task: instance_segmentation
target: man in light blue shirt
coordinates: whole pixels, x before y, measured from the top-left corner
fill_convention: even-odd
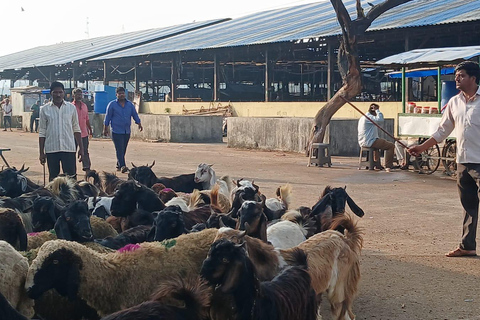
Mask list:
[[[378,129],[371,121],[366,118],[367,117],[372,120],[378,124],[383,124],[384,120],[383,114],[379,109],[379,105],[372,103],[366,115],[361,117],[358,123],[358,140],[360,147],[371,147],[376,149],[385,150],[385,163],[386,171],[389,172],[393,166],[394,144],[378,137]],[[378,159],[379,155],[375,153],[374,158]]]
[[[117,171],[124,173],[128,172],[125,162],[125,157],[126,151],[130,137],[131,118],[133,118],[140,131],[143,131],[140,119],[133,103],[126,99],[125,94],[125,89],[119,86],[116,90],[117,99],[110,102],[107,107],[104,123],[104,134],[106,137],[109,133],[109,124],[112,128],[112,138],[116,151],[117,164],[116,165]]]

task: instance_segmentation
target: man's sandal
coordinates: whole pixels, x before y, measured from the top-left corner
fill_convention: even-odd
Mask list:
[[[467,250],[459,248],[456,249],[445,254],[445,256],[450,257],[454,257],[471,256],[476,256],[476,251],[474,250]]]

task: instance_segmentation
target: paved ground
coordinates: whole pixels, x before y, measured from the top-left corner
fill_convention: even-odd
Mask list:
[[[347,186],[348,193],[367,214],[359,222],[365,231],[364,246],[361,261],[362,278],[359,295],[355,302],[354,311],[359,319],[480,319],[480,258],[446,258],[442,254],[456,247],[461,235],[461,209],[454,180],[444,176],[439,171],[429,176],[404,171],[388,173],[356,170],[356,158],[334,157],[332,168],[306,167],[307,158],[300,154],[230,149],[224,144],[168,144],[131,141],[128,149],[127,160],[138,165],[156,162],[153,169],[158,176],[169,176],[193,172],[200,162],[212,163],[218,175],[229,175],[234,178],[254,179],[266,196],[273,196],[277,187],[288,182],[293,185],[293,207],[303,205],[312,206],[325,186]],[[0,131],[0,147],[10,147],[12,151],[4,153],[10,164],[19,167],[24,163],[30,168],[26,175],[35,181],[43,182],[42,168],[38,162],[38,143],[36,134]],[[92,140],[90,150],[94,169],[113,171],[115,166],[113,143],[109,140]],[[326,301],[322,303],[324,319],[331,319]]]

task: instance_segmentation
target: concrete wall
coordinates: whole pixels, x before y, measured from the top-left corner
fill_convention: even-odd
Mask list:
[[[228,119],[228,146],[238,148],[255,148],[267,150],[277,150],[304,153],[307,144],[312,124],[312,119],[308,118],[254,118],[234,117]],[[357,127],[358,119],[332,119],[327,131],[325,142],[330,143],[330,150],[332,155],[349,156],[358,156],[359,152]],[[383,127],[391,134],[393,133],[394,119],[386,119]],[[392,142],[392,140],[382,132],[379,136]]]
[[[222,134],[222,117],[216,116],[171,116],[161,115],[139,114],[143,128],[142,132],[139,131],[137,125],[132,122],[131,138],[147,140],[155,140],[167,142],[200,143],[218,143],[223,141]],[[104,114],[90,113],[89,116],[94,136],[99,137],[102,135],[103,129]]]

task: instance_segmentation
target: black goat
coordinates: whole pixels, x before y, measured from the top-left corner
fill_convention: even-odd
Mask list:
[[[235,229],[237,224],[237,220],[232,218],[229,216],[225,214],[214,212],[212,212],[206,223],[206,227],[209,228],[216,228],[218,229],[222,227],[229,227],[233,229]]]
[[[235,244],[225,239],[220,239],[212,244],[209,253],[202,266],[201,275],[214,287],[218,295],[214,293],[211,305],[211,314],[223,314],[224,318],[242,320],[316,320],[317,305],[315,293],[311,286],[311,280],[307,268],[307,255],[301,250],[296,248],[294,253],[297,266],[287,267],[271,281],[260,282],[256,276],[255,267],[247,255],[243,244]],[[232,306],[225,306],[223,295],[230,294],[234,304],[236,314],[232,314]],[[215,297],[221,296],[221,303],[217,304]],[[216,309],[222,310],[219,313]]]
[[[24,169],[24,164],[20,170],[13,168],[7,168],[1,171],[0,172],[0,196],[17,197],[24,193],[30,192],[41,187],[37,185],[21,174],[25,172],[30,168]]]
[[[33,205],[31,213],[33,230],[34,232],[47,231],[53,229],[55,224],[57,220],[60,216],[61,212],[64,208],[60,204],[55,201],[53,197],[47,196],[39,196],[33,201]]]
[[[130,180],[120,185],[117,191],[115,191],[111,206],[111,214],[120,217],[126,217],[132,214],[138,206],[139,209],[151,212],[163,210],[165,206],[156,193],[149,188],[135,181]]]
[[[145,185],[150,188],[156,183],[161,183],[167,188],[171,188],[176,192],[180,192],[191,193],[195,189],[199,190],[203,190],[203,184],[194,182],[195,177],[195,173],[189,174],[185,174],[177,176],[170,178],[166,177],[162,177],[158,178],[153,171],[152,168],[155,163],[155,161],[149,166],[136,166],[132,163],[132,168],[129,173],[129,178],[137,181]]]
[[[104,246],[112,249],[117,250],[129,244],[133,244],[145,242],[148,240],[148,236],[150,231],[152,227],[150,226],[140,225],[135,227],[134,227],[127,230],[114,237],[108,237],[102,240],[96,240],[94,241]]]
[[[261,201],[261,197],[258,191],[258,186],[253,184],[251,185],[241,185],[232,191],[233,193],[233,197],[231,210],[228,214],[233,218],[238,218],[238,211],[242,205],[245,200],[257,201]]]
[[[244,201],[238,212],[239,220],[238,218],[237,229],[241,230],[245,230],[247,235],[260,239],[265,242],[267,242],[267,236],[266,232],[267,228],[267,218],[263,211],[264,205],[263,197],[262,202],[250,201]]]
[[[27,320],[27,318],[18,312],[9,302],[1,292],[0,293],[0,319],[9,320]]]
[[[12,245],[16,249],[22,251],[27,251],[27,233],[25,227],[21,218],[13,209],[7,208],[0,208],[0,240],[4,240]]]
[[[160,319],[183,320],[198,320],[207,319],[208,309],[210,302],[211,289],[202,281],[198,279],[192,280],[185,280],[180,279],[167,282],[161,285],[156,293],[152,296],[151,301],[144,302],[138,305],[115,313],[105,317],[101,320],[147,320]]]
[[[85,201],[79,200],[75,200],[66,207],[57,220],[54,227],[57,237],[57,238],[71,241],[84,242],[93,241],[93,236],[90,221],[91,214]]]
[[[310,213],[310,218],[314,219],[316,226],[316,233],[328,230],[330,226],[332,218],[344,213],[346,205],[347,203],[353,213],[360,217],[364,217],[364,212],[351,198],[346,191],[346,186],[343,188],[340,187],[334,188],[327,186],[324,190],[318,202],[312,207],[312,211]],[[340,226],[337,230],[343,233],[344,228]]]
[[[153,241],[162,241],[168,239],[175,238],[182,234],[189,233],[185,226],[184,218],[184,214],[179,206],[174,205],[167,207],[161,211],[157,212],[156,215],[154,225],[152,229],[150,239]]]

